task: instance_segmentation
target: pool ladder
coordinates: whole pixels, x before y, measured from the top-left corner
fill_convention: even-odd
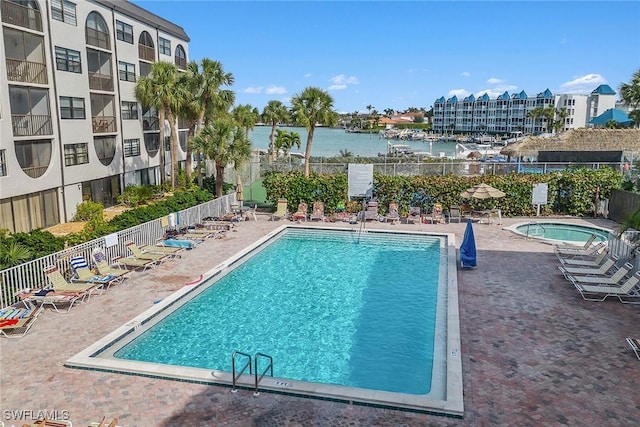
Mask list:
[[[258,352],[253,357],[249,354],[238,351],[234,351],[232,354],[232,393],[237,392],[236,383],[239,378],[248,368],[250,376],[253,373],[255,387],[254,396],[258,396],[260,393],[258,389],[259,383],[268,372],[269,376],[273,377],[273,361],[272,357],[266,354]],[[237,356],[243,356],[246,360],[246,362],[239,371],[236,368],[236,360]],[[259,375],[258,366],[259,359],[268,359],[268,364],[267,366]],[[252,359],[253,361],[253,370],[252,367]]]
[[[528,238],[531,236],[544,236],[546,230],[543,225],[536,222],[532,222],[528,224],[527,225],[526,237]],[[542,232],[537,232],[537,233],[534,231],[534,234],[530,234],[530,228],[531,226],[535,226],[534,230],[538,230],[542,230]]]

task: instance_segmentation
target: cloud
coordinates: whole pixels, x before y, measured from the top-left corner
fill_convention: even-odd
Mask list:
[[[563,93],[589,93],[601,84],[607,83],[607,80],[601,75],[592,73],[581,76],[576,76],[571,80],[560,85],[561,91]]]
[[[477,97],[481,96],[486,93],[492,100],[503,94],[505,91],[510,92],[514,92],[518,87],[514,85],[503,85],[478,91],[474,95]]]
[[[464,89],[454,89],[449,91],[447,97],[449,98],[455,95],[456,96],[459,98],[468,96],[470,93],[470,92]]]
[[[329,80],[335,85],[342,85],[355,84],[359,84],[359,81],[357,77],[351,76],[348,77],[343,74],[339,74],[339,75],[333,77]]]
[[[313,75],[310,73],[305,73],[304,76],[305,78],[309,78]]]
[[[560,44],[566,44],[568,41],[569,40],[565,37],[564,37],[560,40]]]
[[[258,86],[256,87],[248,87],[243,90],[243,93],[252,94],[260,94],[263,92],[263,88],[262,86]]]
[[[471,75],[471,73],[467,71],[465,71],[460,74],[460,75],[464,77],[470,77]]]
[[[493,85],[500,84],[504,82],[504,80],[493,77],[492,77],[487,80],[487,83]]]
[[[343,90],[347,88],[347,85],[345,84],[333,84],[328,87],[328,90]]]
[[[267,94],[282,94],[287,93],[287,91],[285,87],[281,86],[276,86],[272,85],[267,88],[265,92]]]

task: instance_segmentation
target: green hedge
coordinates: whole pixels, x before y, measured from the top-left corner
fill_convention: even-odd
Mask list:
[[[608,198],[614,188],[620,188],[623,181],[623,175],[611,168],[592,169],[576,168],[547,174],[526,174],[492,175],[473,177],[462,177],[454,175],[438,176],[394,176],[374,174],[374,193],[383,211],[391,201],[398,203],[401,212],[407,212],[409,206],[419,206],[423,209],[429,209],[435,202],[442,203],[446,210],[450,206],[465,203],[476,209],[500,208],[504,216],[535,216],[535,207],[531,204],[533,184],[540,183],[548,183],[548,204],[541,207],[541,215],[561,215],[584,216],[593,210],[596,191],[599,186],[599,199]],[[280,173],[274,172],[266,175],[263,184],[269,201],[275,206],[278,198],[285,198],[293,208],[301,202],[312,203],[316,201],[324,201],[328,212],[334,212],[337,203],[348,203],[348,183],[346,174],[334,175],[313,174],[307,179],[299,172]],[[483,182],[507,193],[504,198],[482,200],[461,198],[460,193],[466,189]]]

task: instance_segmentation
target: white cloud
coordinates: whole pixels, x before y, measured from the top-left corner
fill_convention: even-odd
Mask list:
[[[276,86],[272,85],[267,88],[265,92],[267,94],[283,94],[287,92],[286,88],[282,86]]]
[[[351,76],[348,77],[343,74],[340,74],[336,76],[331,78],[330,81],[335,85],[359,84],[359,81],[357,77]]]
[[[504,80],[498,78],[492,77],[487,80],[487,83],[493,85],[500,84],[504,82]]]
[[[313,75],[310,73],[305,73],[304,76],[305,78],[309,78]]]
[[[515,91],[518,87],[514,85],[503,85],[478,91],[473,95],[477,97],[481,96],[486,93],[491,99],[494,99],[501,95],[506,91],[511,93]]]
[[[471,93],[470,92],[464,89],[454,89],[449,91],[447,97],[449,98],[455,95],[456,96],[459,98],[462,98],[467,96]]]
[[[460,75],[464,77],[470,77],[471,75],[471,73],[467,71],[465,71],[460,74]]]
[[[607,83],[607,80],[601,75],[592,73],[581,76],[576,76],[571,80],[560,85],[561,91],[564,93],[589,93],[601,84]]]
[[[347,85],[345,84],[333,84],[328,87],[328,90],[343,90],[347,88]]]
[[[263,92],[263,88],[262,86],[258,86],[256,87],[248,87],[243,90],[243,93],[254,94],[259,94]]]
[[[566,37],[564,37],[560,40],[560,44],[566,44],[568,41]]]

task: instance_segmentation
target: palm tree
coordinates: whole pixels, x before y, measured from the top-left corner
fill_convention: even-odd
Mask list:
[[[0,245],[0,269],[4,269],[12,267],[20,264],[30,260],[31,258],[31,254],[30,249],[15,241],[11,241],[7,246]]]
[[[282,102],[275,100],[271,100],[264,108],[262,114],[262,120],[267,123],[271,123],[270,144],[270,162],[275,161],[278,152],[275,147],[276,129],[279,123],[289,120],[289,112]]]
[[[535,132],[536,124],[537,119],[543,115],[543,111],[544,111],[543,107],[535,107],[527,113],[527,117],[532,119],[534,132]]]
[[[555,107],[550,105],[542,109],[542,113],[541,115],[545,118],[546,130],[547,133],[551,133],[552,128],[553,128],[554,119],[556,115],[557,111]]]
[[[188,71],[189,86],[193,95],[194,108],[198,111],[196,123],[197,131],[193,133],[199,133],[204,129],[205,125],[221,114],[225,114],[235,101],[235,93],[227,89],[220,89],[224,86],[231,86],[234,82],[234,78],[232,73],[225,73],[222,63],[204,57],[199,64],[193,61],[189,63]],[[202,186],[201,152],[197,152],[197,157],[198,185]]]
[[[328,92],[316,87],[307,87],[301,93],[294,95],[291,101],[294,118],[297,124],[304,126],[308,132],[305,154],[305,164],[304,173],[305,177],[309,177],[310,171],[309,163],[314,133],[316,125],[319,124],[330,126],[334,126],[337,122],[338,115],[333,109],[334,100]]]
[[[294,146],[300,149],[301,143],[300,135],[296,132],[292,132],[285,130],[279,130],[278,128],[275,143],[275,148],[278,153],[282,150],[286,158],[289,154],[289,153]]]
[[[619,88],[620,93],[623,100],[628,106],[634,109],[640,108],[640,68],[633,73],[630,83],[622,83]]]
[[[346,149],[342,150],[339,150],[339,153],[340,157],[346,158],[353,157],[353,153],[350,151]]]
[[[239,105],[234,108],[231,113],[232,116],[236,122],[245,132],[245,138],[249,141],[249,132],[253,129],[260,119],[260,114],[258,109],[248,104],[242,104],[244,105]]]
[[[215,187],[216,197],[221,197],[223,193],[224,172],[227,165],[233,164],[236,169],[244,162],[249,159],[251,152],[251,144],[245,137],[243,131],[233,119],[229,117],[223,117],[213,120],[211,125],[205,126],[199,134],[194,139],[194,145],[203,151],[204,155],[209,159],[215,162],[216,175],[215,180]]]
[[[392,117],[395,111],[391,108],[387,108],[383,110],[385,114],[385,117],[390,118]]]
[[[635,109],[637,110],[632,111],[628,114],[629,118],[633,120],[633,126],[637,128],[638,127],[640,127],[640,109]]]
[[[369,104],[370,105],[368,105],[365,107],[368,111],[369,112],[368,116],[372,115],[371,114],[371,110],[375,108],[375,107]]]
[[[553,123],[553,128],[555,132],[559,132],[560,131],[564,128],[565,124],[565,120],[569,115],[569,111],[565,108],[559,108],[561,109],[556,109],[557,121],[556,119]]]

